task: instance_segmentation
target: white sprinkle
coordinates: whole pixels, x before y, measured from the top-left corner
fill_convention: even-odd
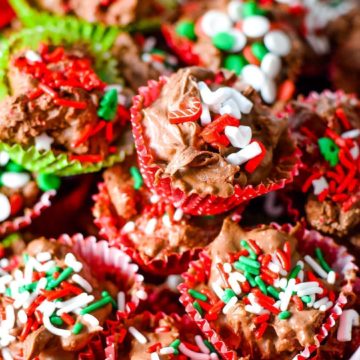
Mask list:
[[[327,274],[323,269],[310,255],[306,255],[304,258],[305,262],[307,262],[310,267],[320,276],[324,279],[327,279]]]
[[[126,233],[131,232],[134,230],[135,230],[135,223],[133,221],[129,221],[123,226],[122,231]]]
[[[47,151],[51,150],[51,146],[54,141],[54,139],[46,134],[47,133],[43,133],[40,135],[35,137],[34,142],[35,140],[35,146],[36,150],[40,151],[45,150],[43,151]]]
[[[301,283],[302,281],[303,283],[304,277],[304,271],[302,270],[300,270],[299,274],[297,275],[299,276],[297,276]]]
[[[9,162],[10,158],[8,153],[4,151],[0,151],[0,166],[5,166]]]
[[[242,29],[246,36],[253,38],[256,38],[264,36],[269,30],[270,28],[270,23],[268,19],[266,17],[258,15],[253,15],[255,16],[250,16],[244,19],[243,23],[242,24]]]
[[[7,348],[2,348],[1,350],[1,354],[3,358],[3,360],[13,360],[13,358],[11,354],[11,351]]]
[[[354,130],[350,130],[345,132],[341,134],[341,137],[346,139],[350,138],[351,139],[356,138],[360,136],[360,129],[352,129]],[[1,158],[1,153],[0,155],[0,160]]]
[[[67,266],[73,268],[73,269],[75,272],[79,272],[82,270],[83,266],[81,262],[77,261],[75,255],[71,253],[67,253],[65,256],[65,257],[64,261]]]
[[[328,297],[323,297],[325,298],[322,298],[314,302],[313,307],[316,309],[320,308],[320,306],[324,305],[329,301]]]
[[[207,354],[204,354],[193,351],[186,347],[187,346],[183,343],[180,343],[179,348],[180,352],[182,353],[191,359],[202,360],[209,360],[210,358],[211,357]]]
[[[64,337],[66,338],[71,336],[71,331],[63,329],[58,328],[53,325],[52,324],[50,320],[49,315],[45,315],[44,313],[43,318],[43,324],[46,329],[50,332],[60,337]]]
[[[201,125],[204,126],[205,126],[211,123],[211,116],[208,104],[202,103],[202,111],[200,119],[201,121]]]
[[[268,312],[261,307],[262,306],[256,305],[245,305],[245,311],[258,315],[260,315],[266,313]]]
[[[83,314],[82,317],[83,321],[89,324],[90,326],[95,328],[99,326],[99,320],[94,316],[90,314]]]
[[[227,33],[231,35],[235,38],[235,43],[233,47],[231,48],[230,52],[239,52],[243,49],[246,44],[247,40],[243,32],[235,28],[232,29],[227,32]]]
[[[180,283],[182,283],[182,277],[179,275],[169,275],[167,278],[165,283],[170,290],[174,292],[178,292],[178,290],[177,288]]]
[[[352,330],[353,326],[359,326],[360,324],[360,320],[359,315],[357,311],[353,309],[349,309],[347,310],[343,310],[342,314],[340,316],[339,325],[337,333],[337,340],[342,342],[351,341],[352,339]]]
[[[235,296],[233,296],[223,308],[222,310],[223,314],[227,314],[231,309],[232,308],[235,306],[238,300],[239,299]]]
[[[138,290],[136,293],[136,295],[138,298],[142,300],[146,300],[148,297],[147,293],[143,290]]]
[[[154,232],[156,228],[157,224],[157,219],[155,218],[153,218],[149,220],[145,228],[145,233],[148,235],[152,235]]]
[[[14,329],[13,328],[15,324],[15,313],[13,305],[9,304],[5,307],[6,320],[3,320],[1,323],[1,328],[8,330]]]
[[[230,98],[230,99],[225,100],[223,104],[220,107],[220,114],[223,115],[227,114],[237,119],[240,119],[241,117],[241,113],[239,109],[237,104],[234,99]]]
[[[40,262],[44,262],[49,261],[52,257],[50,253],[48,252],[41,252],[36,255],[36,259]]]
[[[350,153],[353,159],[356,160],[357,160],[360,154],[360,149],[358,144],[356,142],[353,147],[350,149]]]
[[[17,317],[19,321],[21,324],[25,324],[26,323],[28,318],[26,312],[22,309],[21,308],[18,312]]]
[[[6,285],[10,283],[12,281],[13,277],[11,275],[7,274],[8,275],[1,276],[0,279],[0,293],[5,293],[6,289]]]
[[[169,355],[174,353],[174,348],[172,347],[165,347],[159,350],[161,356],[162,355]]]
[[[333,306],[333,302],[330,301],[328,302],[324,305],[320,306],[319,310],[323,312],[327,311],[328,310]]]
[[[91,293],[93,289],[90,283],[85,279],[79,275],[78,274],[74,274],[73,276],[72,274],[72,280],[83,288],[86,292]]]
[[[212,10],[204,14],[201,21],[201,27],[203,31],[207,36],[212,37],[220,32],[226,32],[230,31],[232,27],[232,23],[230,18],[224,13],[220,11]]]
[[[205,344],[203,340],[202,336],[198,335],[195,336],[195,341],[197,345],[201,351],[201,352],[206,354],[210,354],[210,350],[209,349]]]
[[[241,76],[245,83],[246,83],[252,86],[256,91],[260,91],[262,86],[264,82],[265,76],[261,69],[257,66],[252,64],[251,64],[244,66],[244,67],[241,73]]]
[[[226,126],[224,131],[226,136],[229,140],[232,145],[233,146],[239,148],[243,148],[247,146],[250,142],[252,137],[252,132],[251,127],[247,126],[240,125],[239,127],[233,126]]]
[[[27,291],[23,291],[25,292],[20,293],[16,298],[14,303],[13,304],[14,308],[17,309],[21,308],[28,299],[30,297],[30,293]]]
[[[231,273],[228,279],[229,284],[236,295],[240,295],[242,291],[237,279],[233,274],[237,274],[235,273]]]
[[[125,305],[126,301],[125,296],[125,292],[121,291],[119,293],[118,291],[117,298],[118,310],[122,312],[126,311],[125,310]]]
[[[27,50],[25,53],[25,58],[29,61],[34,63],[35,62],[42,62],[42,59],[40,55],[34,51],[32,50]]]
[[[235,153],[233,153],[227,156],[226,159],[228,162],[234,165],[241,165],[257,156],[262,153],[262,150],[260,146],[257,142],[253,142],[248,145],[244,148]]]
[[[229,16],[233,22],[237,22],[237,21],[241,20],[242,16],[242,4],[241,2],[237,0],[233,0],[232,2],[231,0],[227,7],[227,11]]]
[[[150,360],[160,360],[160,358],[158,354],[156,352],[152,352],[150,355]]]
[[[316,297],[315,294],[311,294],[310,296],[311,300],[308,304],[307,302],[307,307],[313,307],[313,306],[315,302]]]
[[[147,340],[145,336],[134,327],[132,326],[131,325],[128,329],[129,333],[141,344],[146,344],[147,342]]]
[[[280,288],[285,289],[287,287],[288,281],[286,278],[281,278],[279,282],[279,284]]]
[[[245,114],[249,114],[251,111],[253,107],[253,103],[246,97],[238,91],[234,89],[230,89],[232,90],[232,98],[236,101],[241,113]]]
[[[261,69],[265,75],[273,79],[277,77],[281,70],[281,59],[280,57],[276,55],[271,53],[267,53],[262,60],[261,65],[260,64]]]
[[[304,267],[304,262],[301,260],[297,261],[297,264],[296,265],[300,266],[302,270]]]
[[[360,358],[360,345],[355,352],[351,357],[349,360],[359,360]],[[4,360],[6,360],[5,358]]]
[[[272,53],[279,56],[286,56],[290,53],[291,49],[291,42],[289,38],[283,31],[279,30],[274,30],[266,34],[264,38],[264,43],[268,50]]]
[[[82,293],[66,301],[62,302],[57,302],[56,305],[59,309],[57,312],[57,315],[61,316],[63,313],[70,312],[76,309],[86,305],[90,303],[95,299],[93,295],[89,295],[85,293]]]
[[[219,358],[217,354],[218,353],[213,352],[215,353],[211,353],[210,355],[210,359],[213,360],[219,360]]]
[[[292,297],[292,293],[294,289],[295,281],[295,279],[290,279],[288,282],[287,288],[286,288],[283,296],[281,300],[281,304],[280,307],[281,311],[286,311],[289,305],[291,297]]]
[[[321,294],[323,293],[323,289],[319,287],[309,287],[309,288],[302,290],[298,291],[297,294],[297,295],[301,297],[304,296],[308,295]]]
[[[1,180],[4,186],[5,186],[11,189],[17,189],[21,188],[27,184],[30,180],[31,179],[30,174],[26,173],[16,172],[4,172],[1,176]]]
[[[152,196],[151,194],[150,201],[153,205],[154,204],[158,202],[159,202],[160,198],[157,194],[153,194]]]
[[[210,90],[207,84],[201,81],[197,84],[200,92],[201,98],[204,103],[211,106],[218,105],[222,103],[233,96],[233,89],[229,87],[222,87],[213,92]]]
[[[323,176],[322,176],[318,179],[316,179],[312,181],[312,184],[314,188],[314,194],[317,195],[321,194],[325,189],[328,189],[329,185],[325,177]]]
[[[264,101],[269,104],[271,104],[275,101],[277,93],[276,85],[273,79],[270,78],[266,76],[264,76],[264,80],[262,85],[261,88],[261,96]]]
[[[232,265],[229,263],[227,262],[223,264],[223,269],[225,273],[230,273],[232,270]]]
[[[177,208],[175,212],[174,211],[173,220],[177,222],[178,222],[182,219],[184,214],[181,208]]]
[[[224,290],[223,290],[218,282],[213,282],[212,284],[212,288],[215,293],[218,297],[219,299],[223,299],[222,298],[224,294]]]
[[[278,273],[280,272],[280,268],[279,265],[275,264],[274,262],[270,262],[268,265],[268,268],[273,272]]]
[[[169,215],[165,213],[162,218],[162,221],[164,225],[168,228],[171,228],[172,226],[172,225]]]
[[[304,282],[297,284],[296,284],[294,289],[295,291],[299,291],[313,287],[317,287],[318,285],[318,283],[314,281],[307,281],[309,282]]]
[[[336,274],[335,272],[331,270],[328,274],[327,278],[327,282],[330,284],[335,284],[336,278]]]

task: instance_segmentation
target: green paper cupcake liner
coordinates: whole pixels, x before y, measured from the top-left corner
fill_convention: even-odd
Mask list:
[[[77,160],[69,160],[67,153],[55,154],[52,150],[39,152],[34,146],[31,146],[26,149],[18,144],[10,145],[0,141],[0,151],[6,151],[11,159],[13,161],[22,166],[29,171],[37,173],[52,174],[59,176],[69,176],[87,173],[96,172],[105,167],[108,167],[124,160],[127,155],[132,155],[134,147],[132,141],[130,132],[126,132],[124,135],[123,145],[119,145],[117,154],[110,155],[103,161],[94,163],[86,162],[81,162]]]

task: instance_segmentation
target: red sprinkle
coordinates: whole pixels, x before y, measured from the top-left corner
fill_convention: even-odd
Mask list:
[[[266,330],[268,325],[269,324],[265,322],[261,324],[259,328],[255,331],[255,337],[256,339],[260,339],[262,337]]]
[[[289,260],[285,253],[282,250],[278,249],[276,251],[276,255],[280,262],[282,266],[286,271],[290,271],[290,269],[291,265]]]
[[[147,353],[151,353],[156,352],[160,349],[161,349],[162,346],[160,342],[158,342],[148,347],[147,352]]]
[[[60,286],[67,290],[76,295],[78,295],[82,293],[83,291],[82,289],[74,285],[67,282],[68,281],[63,281]]]
[[[85,163],[85,162],[94,163],[100,162],[103,160],[103,156],[101,155],[96,154],[92,155],[88,154],[90,155],[70,155],[70,161],[79,161]]]
[[[257,316],[253,319],[253,321],[256,325],[257,323],[257,325],[267,321],[269,318],[270,317],[269,314],[265,314]]]
[[[60,105],[58,106],[71,107],[77,109],[83,110],[86,109],[87,105],[87,103],[82,101],[76,101],[59,98],[55,98],[57,99],[54,99],[55,104]]]
[[[335,111],[336,116],[337,116],[342,123],[342,124],[346,130],[350,130],[351,128],[351,126],[347,117],[343,109],[344,108],[337,108]]]
[[[48,86],[44,84],[40,83],[39,86],[39,87],[43,92],[47,94],[51,97],[55,99],[58,95],[53,89]]]
[[[267,268],[271,260],[271,255],[269,254],[265,254],[262,260],[261,261],[261,265],[263,268]]]
[[[162,333],[169,332],[171,330],[170,326],[160,326],[155,329],[155,333]]]
[[[22,330],[21,335],[20,333],[19,339],[21,342],[25,341],[26,338],[29,334],[34,321],[31,317],[29,317],[25,325]]]
[[[257,255],[259,255],[261,252],[261,250],[257,244],[255,240],[250,239],[249,238],[248,243],[251,248],[256,254]]]
[[[304,307],[302,300],[296,295],[295,295],[293,296],[292,297],[292,298],[297,308],[297,310],[302,311]]]
[[[63,290],[51,291],[44,291],[43,294],[44,295],[46,296],[47,300],[53,300],[64,297],[70,294],[70,293],[69,289],[61,289]]]
[[[67,325],[71,325],[75,324],[75,321],[73,317],[67,313],[63,313],[61,316],[61,318]]]

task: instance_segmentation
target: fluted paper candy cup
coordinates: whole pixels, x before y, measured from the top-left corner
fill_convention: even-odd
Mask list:
[[[156,175],[160,168],[156,163],[150,148],[143,123],[143,110],[154,102],[159,96],[164,85],[168,80],[165,76],[156,81],[149,81],[148,86],[139,88],[139,95],[135,96],[133,100],[133,106],[131,109],[131,119],[133,132],[139,163],[141,173],[147,186],[166,201],[181,209],[186,213],[193,215],[213,215],[223,213],[233,208],[254,198],[279,189],[284,188],[286,184],[292,182],[295,175],[297,175],[300,162],[300,153],[289,137],[287,146],[293,149],[289,152],[285,155],[274,159],[272,178],[277,180],[272,180],[265,184],[261,183],[255,186],[249,185],[242,187],[237,184],[234,187],[234,194],[228,197],[222,197],[214,195],[202,195],[195,193],[189,195],[180,189],[173,186],[170,177],[166,176],[157,179]]]
[[[94,237],[88,237],[78,234],[71,236],[64,234],[57,240],[73,249],[74,253],[82,257],[94,270],[94,274],[101,279],[109,279],[119,288],[119,292],[125,292],[125,302],[122,307],[118,309],[118,315],[123,316],[127,316],[135,311],[140,302],[144,297],[143,276],[138,273],[138,266],[132,262],[128,255],[117,248],[109,246],[108,242],[103,240],[99,241]]]
[[[354,303],[354,287],[357,280],[356,275],[358,268],[354,263],[355,258],[347,252],[345,247],[337,245],[331,238],[323,236],[316,231],[299,228],[294,234],[294,227],[288,224],[283,225],[271,224],[272,228],[288,233],[292,232],[294,236],[298,239],[298,249],[301,254],[308,253],[316,248],[320,248],[332,269],[340,276],[343,281],[338,295],[333,304],[326,314],[325,319],[314,337],[315,341],[314,345],[307,346],[292,359],[297,360],[302,360],[310,358],[315,355],[317,351],[321,351],[322,344],[327,340],[329,336],[335,336],[336,342],[336,335],[335,331],[339,323],[339,319],[347,305]],[[223,334],[218,331],[215,322],[200,314],[193,298],[188,292],[202,284],[207,284],[209,280],[212,263],[212,259],[207,251],[203,251],[200,255],[198,260],[191,263],[187,272],[183,274],[184,282],[178,286],[181,293],[180,300],[189,316],[194,320],[202,331],[213,344],[222,357],[227,360],[236,360],[239,356],[229,343],[230,333],[226,339]]]
[[[139,250],[135,244],[123,229],[124,227],[121,223],[119,216],[114,210],[105,184],[99,184],[99,185],[99,193],[94,196],[95,204],[93,210],[93,214],[95,218],[95,224],[100,228],[100,235],[108,240],[110,245],[117,247],[130,256],[133,261],[139,265],[142,270],[149,274],[163,277],[172,274],[180,274],[187,269],[189,262],[195,259],[205,246],[188,247],[186,250],[163,253],[156,257],[152,257]]]

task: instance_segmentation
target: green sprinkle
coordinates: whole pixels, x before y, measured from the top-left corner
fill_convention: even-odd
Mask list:
[[[268,52],[267,47],[266,49],[265,45],[260,42],[254,42],[251,46],[252,53],[253,53],[255,57],[261,61],[265,56]]]
[[[14,172],[18,173],[22,172],[26,172],[26,169],[20,165],[18,164],[17,164],[11,160],[7,163],[7,164],[5,168],[7,172]]]
[[[233,54],[226,56],[226,57],[224,61],[224,67],[230,71],[234,71],[236,75],[240,75],[242,71],[242,70],[248,63],[244,56],[242,55]]]
[[[21,239],[21,237],[19,233],[14,233],[5,237],[2,241],[2,246],[6,248],[10,247],[16,241]]]
[[[291,315],[292,314],[288,311],[282,311],[284,312],[280,312],[278,316],[279,319],[283,320],[288,319]]]
[[[198,299],[202,301],[207,301],[208,299],[206,295],[199,292],[193,289],[189,289],[188,292],[193,298]]]
[[[339,161],[339,148],[333,140],[329,138],[325,137],[318,139],[318,143],[320,151],[326,161],[328,161],[331,167],[332,166],[333,167],[337,165]]]
[[[236,296],[235,292],[232,289],[228,288],[224,290],[224,293],[221,299],[223,302],[228,303],[232,297]]]
[[[260,273],[259,269],[255,268],[245,264],[238,261],[234,263],[234,267],[238,270],[242,271],[243,272],[247,272],[251,274],[256,276],[260,274]]]
[[[45,273],[49,276],[51,276],[56,272],[60,272],[61,270],[62,269],[58,266],[55,266],[51,268]]]
[[[186,38],[190,40],[195,40],[196,38],[195,29],[195,25],[193,21],[185,20],[178,23],[175,30],[177,35]]]
[[[242,15],[244,18],[249,17],[255,15],[264,15],[266,12],[258,7],[257,3],[254,1],[247,1],[242,4]]]
[[[318,246],[315,250],[315,255],[317,258],[320,264],[324,270],[328,272],[332,271],[331,267],[329,266],[324,257],[322,251]]]
[[[240,243],[241,245],[241,246],[245,248],[249,253],[251,259],[257,259],[257,257],[256,253],[252,250],[247,241],[243,240],[242,239]]]
[[[216,351],[216,350],[212,344],[206,339],[203,340],[203,341],[206,346],[210,351],[211,353],[215,353]]]
[[[267,290],[266,286],[264,282],[260,277],[261,276],[256,276],[255,279],[256,284],[257,284],[263,294],[267,295]]]
[[[300,265],[296,265],[291,272],[288,278],[291,279],[295,279],[301,270],[301,266]]]
[[[38,174],[37,178],[36,179],[37,184],[42,191],[57,190],[60,188],[61,182],[61,178],[53,174]]]
[[[197,301],[194,301],[193,304],[194,308],[197,310],[201,317],[202,315],[203,317],[203,311],[200,305]]]
[[[305,303],[307,304],[311,302],[311,297],[307,295],[302,297],[301,296],[301,300]]]
[[[72,331],[72,333],[76,335],[80,333],[81,332],[83,328],[83,324],[81,323],[76,323],[73,328]]]
[[[23,260],[25,264],[27,263],[29,259],[29,255],[26,253],[24,253],[23,256]]]
[[[72,274],[74,270],[70,267],[67,267],[61,272],[57,279],[54,279],[49,282],[47,286],[47,289],[51,290],[58,286],[61,282],[65,280]]]
[[[249,258],[244,256],[240,256],[239,261],[244,264],[255,268],[260,269],[261,265],[259,261],[252,259]]]
[[[11,293],[11,288],[9,287],[7,288],[6,288],[5,292],[5,296],[10,297],[11,297],[12,291]]]
[[[236,42],[236,40],[234,36],[226,32],[220,32],[213,36],[212,39],[213,45],[217,48],[224,51],[230,51],[234,46]]]
[[[268,286],[267,289],[268,293],[273,297],[278,300],[280,299],[279,294],[279,293],[276,289],[276,288],[272,286]]]
[[[52,316],[50,317],[50,321],[53,325],[58,326],[64,325],[63,324],[63,319],[62,321],[61,317],[56,316]]]
[[[111,302],[114,308],[118,308],[116,307],[118,306],[116,301],[113,298],[108,291],[102,291],[101,295],[102,295],[103,298],[108,297],[112,298],[111,299]]]
[[[135,190],[139,190],[143,185],[143,179],[141,174],[138,168],[134,166],[130,167],[130,173],[134,181],[134,188]]]
[[[256,283],[252,275],[249,273],[245,271],[244,274],[245,277],[251,286],[252,287],[256,287]]]
[[[116,89],[111,89],[105,93],[100,102],[100,104],[97,113],[99,117],[107,121],[112,121],[115,117],[117,113],[118,101],[118,94]]]
[[[179,352],[178,348],[181,342],[179,339],[174,340],[169,346],[170,348],[171,346],[174,350],[174,355],[178,355],[179,353]]]
[[[112,303],[112,298],[109,296],[107,296],[91,304],[80,311],[80,315],[83,315],[97,310],[100,308],[101,308],[110,303]]]

